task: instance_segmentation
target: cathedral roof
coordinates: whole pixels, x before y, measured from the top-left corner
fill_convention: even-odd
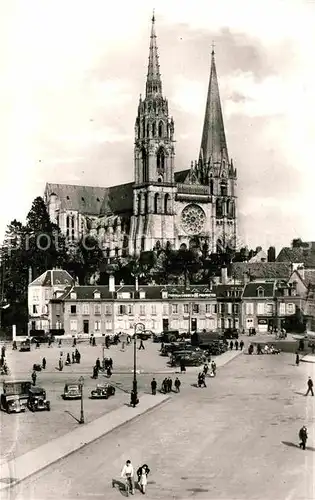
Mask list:
[[[211,69],[208,90],[205,114],[202,136],[200,154],[200,159],[206,162],[221,163],[222,160],[229,162],[224,126],[219,90],[214,53],[212,50],[211,61]]]
[[[54,194],[60,199],[60,210],[71,210],[78,211],[81,213],[89,215],[98,215],[105,195],[107,188],[101,187],[76,185],[62,184],[53,184],[47,183],[46,186],[45,195],[49,197],[50,195]]]
[[[178,183],[184,183],[186,181],[188,174],[189,176],[190,170],[191,169],[186,169],[188,170],[184,170],[177,172],[176,171],[174,175],[175,179],[175,182]]]
[[[278,262],[301,263],[303,263],[305,267],[311,268],[315,267],[315,251],[310,248],[303,249],[301,248],[297,248],[283,247],[279,253],[276,260]]]
[[[83,214],[90,215],[102,215],[132,211],[133,196],[132,191],[133,183],[124,184],[108,187],[82,186],[78,185],[60,184],[48,184],[46,186],[45,194],[48,198],[51,194],[55,194],[60,199],[60,210],[70,210],[77,211]]]

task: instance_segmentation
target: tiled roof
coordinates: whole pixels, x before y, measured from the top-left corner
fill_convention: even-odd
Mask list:
[[[313,248],[295,248],[285,247],[281,249],[276,260],[278,262],[301,263],[303,263],[305,267],[315,267],[315,252]]]
[[[57,285],[66,286],[71,286],[74,284],[74,280],[68,272],[64,270],[60,270],[49,270],[44,273],[33,281],[29,286],[59,286]]]
[[[178,171],[180,172],[175,172],[174,176],[175,178],[175,182],[178,183],[184,183],[190,171],[190,169],[185,169],[187,170]]]
[[[291,272],[291,268],[290,263],[286,262],[263,262],[255,263],[237,262],[232,264],[232,276],[235,276],[236,279],[243,279],[246,272],[252,280],[257,279],[289,278]]]
[[[299,273],[303,281],[307,287],[315,285],[315,269],[305,269],[304,272],[304,278],[303,275],[303,271],[302,271]]]
[[[225,284],[227,285],[219,284],[215,287],[217,299],[218,298],[226,298],[227,296],[227,292],[236,291],[240,291],[242,294],[244,287],[243,285]]]
[[[100,211],[106,192],[106,188],[102,187],[61,184],[53,184],[47,183],[45,191],[45,196],[49,196],[54,193],[59,198],[61,203],[60,208],[62,210],[71,210],[78,211],[84,214],[91,215],[98,215]]]
[[[133,208],[133,182],[124,184],[113,186],[106,189],[103,200],[100,210],[100,214],[103,215],[118,213],[132,212]]]
[[[257,290],[261,287],[264,291],[263,297],[270,297],[270,298],[274,296],[274,282],[258,283],[260,282],[253,282],[249,283],[245,286],[243,294],[243,298],[259,298],[259,296]]]

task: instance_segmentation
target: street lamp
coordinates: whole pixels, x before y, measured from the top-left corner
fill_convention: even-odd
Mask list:
[[[82,376],[80,376],[79,381],[81,392],[81,407],[80,418],[79,422],[80,424],[84,424],[84,416],[83,399],[83,393],[84,377]]]
[[[133,387],[131,397],[131,404],[134,408],[136,406],[138,398],[137,384],[136,369],[136,343],[137,333],[142,333],[145,329],[145,325],[142,323],[136,323],[134,326],[134,345],[133,343],[134,349],[134,356],[133,377]]]

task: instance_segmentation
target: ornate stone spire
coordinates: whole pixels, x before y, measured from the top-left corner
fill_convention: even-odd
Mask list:
[[[211,61],[211,68],[207,99],[201,145],[200,154],[199,158],[204,162],[219,163],[221,164],[222,160],[229,162],[222,112],[220,99],[218,82],[215,61],[215,55],[214,48],[212,48]]]
[[[157,95],[162,95],[162,85],[159,65],[158,50],[156,41],[155,24],[155,16],[153,11],[152,22],[150,41],[149,54],[148,71],[146,85],[146,97],[149,97]]]

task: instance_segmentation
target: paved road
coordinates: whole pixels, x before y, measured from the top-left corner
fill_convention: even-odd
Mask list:
[[[84,499],[102,497],[108,500],[121,498],[122,493],[111,487],[112,478],[119,478],[119,472],[125,460],[131,458],[135,466],[147,462],[152,470],[147,497],[154,499],[169,499],[240,500],[310,500],[315,498],[312,467],[315,454],[313,422],[313,398],[303,396],[307,377],[315,367],[304,364],[299,367],[295,366],[291,355],[283,354],[279,356],[241,356],[220,370],[218,378],[209,380],[209,387],[204,389],[188,388],[157,411],[150,413],[123,427],[40,473],[14,489],[9,500],[44,499]],[[304,423],[310,428],[309,449],[304,452],[296,447],[297,431]]]

